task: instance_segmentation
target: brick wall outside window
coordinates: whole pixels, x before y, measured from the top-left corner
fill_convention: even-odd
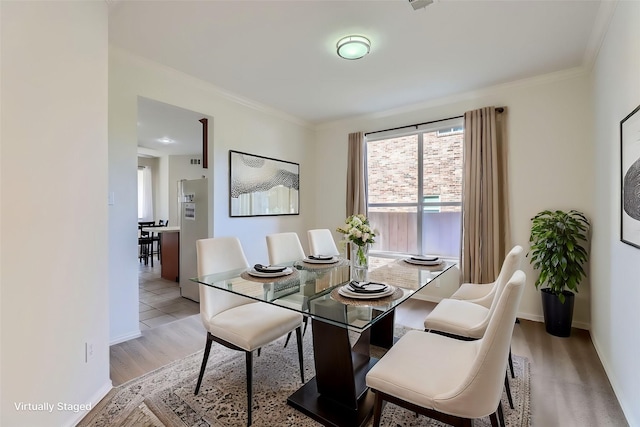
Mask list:
[[[417,188],[418,170],[417,143],[418,139],[416,135],[368,142],[367,146],[368,156],[368,181],[369,203],[417,203]],[[462,188],[462,148],[463,134],[459,133],[442,136],[438,136],[437,132],[424,133],[423,140],[424,154],[423,158],[424,196],[440,196],[440,202],[461,202]],[[459,211],[459,208],[443,208],[442,211],[452,210]],[[407,210],[407,208],[396,208],[395,210]]]

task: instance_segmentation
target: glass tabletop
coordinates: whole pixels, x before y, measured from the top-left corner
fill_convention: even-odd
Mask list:
[[[411,264],[402,259],[397,259],[375,268],[370,268],[367,274],[367,283],[387,285],[383,294],[357,293],[349,290],[349,261],[345,259],[337,259],[332,263],[314,263],[301,260],[283,266],[286,270],[276,277],[263,277],[268,275],[257,273],[252,269],[240,269],[190,279],[191,281],[299,312],[306,316],[336,325],[360,331],[366,329],[391,310],[449,270],[458,263],[443,260],[439,265],[429,266]]]

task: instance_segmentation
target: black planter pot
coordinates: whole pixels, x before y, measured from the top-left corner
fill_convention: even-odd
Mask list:
[[[549,334],[560,337],[569,337],[571,333],[571,328],[575,296],[573,292],[565,290],[561,292],[565,297],[564,303],[561,303],[557,295],[551,292],[549,288],[543,288],[541,291],[543,311],[546,330]]]

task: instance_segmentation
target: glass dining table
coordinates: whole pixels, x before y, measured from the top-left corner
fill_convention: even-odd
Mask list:
[[[457,263],[443,260],[437,265],[417,265],[402,259],[393,260],[367,271],[367,282],[387,285],[384,294],[351,293],[348,288],[350,271],[349,260],[337,258],[329,262],[300,260],[288,265],[290,273],[276,277],[257,277],[254,271],[244,269],[193,278],[192,281],[288,309],[300,312],[311,321],[315,370],[315,376],[289,397],[287,403],[326,426],[363,426],[372,414],[374,397],[365,382],[366,374],[378,360],[370,355],[370,344],[389,349],[393,345],[395,309],[406,300],[450,270]]]

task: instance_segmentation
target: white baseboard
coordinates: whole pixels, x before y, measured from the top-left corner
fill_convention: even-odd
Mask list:
[[[544,319],[543,315],[538,314],[522,313],[517,313],[517,317],[521,319],[533,321],[543,323]],[[572,323],[572,327],[579,329],[590,330],[590,324],[585,322],[577,321],[574,320]]]
[[[637,423],[634,424],[633,413],[630,407],[632,405],[627,405],[628,402],[625,398],[625,396],[614,373],[609,364],[608,359],[604,358],[599,343],[592,334],[591,339],[599,359],[605,371],[607,377],[611,385],[618,402],[630,426],[636,425],[640,425]]]
[[[90,411],[92,407],[93,408],[112,390],[113,386],[111,380],[108,380],[103,386],[99,388],[97,392],[89,399],[88,399],[91,405],[89,409],[75,413],[71,412],[72,417],[66,425],[70,427],[76,426]]]
[[[420,292],[414,294],[411,298],[424,301],[437,303],[441,301],[443,298],[435,297],[421,294]]]
[[[133,332],[116,337],[111,340],[109,344],[110,346],[113,345],[133,339],[142,336],[141,332],[138,328],[138,330]]]

